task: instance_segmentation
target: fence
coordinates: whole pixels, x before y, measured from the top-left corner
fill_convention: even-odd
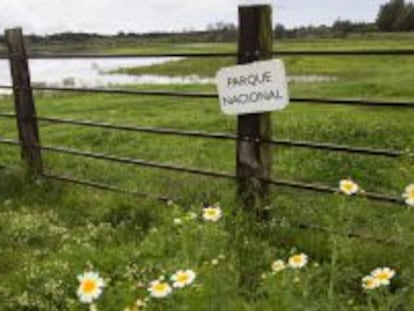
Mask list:
[[[257,60],[268,59],[274,56],[306,56],[343,57],[382,55],[414,55],[414,50],[300,51],[272,51],[272,31],[271,10],[269,6],[248,6],[239,8],[239,47],[237,53],[168,53],[146,54],[39,54],[27,55],[21,29],[6,30],[6,39],[9,55],[1,58],[10,60],[13,85],[0,85],[0,89],[14,90],[15,114],[0,113],[0,118],[14,118],[17,122],[19,141],[0,138],[0,144],[20,146],[22,158],[26,164],[28,174],[55,180],[143,197],[153,197],[166,202],[171,198],[151,194],[134,192],[89,180],[81,180],[65,176],[60,176],[44,170],[42,159],[42,152],[52,152],[119,163],[187,173],[237,181],[239,197],[246,208],[265,205],[268,199],[269,186],[281,186],[327,193],[335,193],[338,189],[324,185],[270,178],[271,162],[271,145],[281,145],[299,148],[308,148],[329,151],[396,158],[404,156],[414,157],[413,155],[403,151],[305,141],[272,138],[270,113],[265,113],[239,116],[237,133],[212,133],[164,128],[119,125],[87,121],[37,116],[32,90],[70,92],[102,93],[141,96],[161,96],[191,98],[218,98],[217,94],[163,91],[112,89],[101,88],[35,87],[31,85],[28,59],[84,58],[169,57],[237,57],[240,64],[249,63]],[[47,146],[40,144],[38,122],[46,122],[78,126],[163,135],[172,135],[210,139],[237,141],[236,173],[220,172],[180,166],[137,159],[71,149],[58,146]],[[399,101],[393,102],[353,99],[301,98],[291,98],[292,103],[310,104],[343,105],[410,109],[414,108],[414,102]],[[390,203],[403,204],[402,198],[384,194],[370,192],[365,194],[366,198]],[[323,232],[327,230],[302,223],[301,228],[317,230]],[[376,240],[378,239],[350,234],[348,236]]]

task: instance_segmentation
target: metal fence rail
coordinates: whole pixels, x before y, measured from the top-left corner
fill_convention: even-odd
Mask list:
[[[39,53],[32,53],[27,57],[30,59],[74,59],[105,58],[212,58],[235,57],[239,56],[239,52],[216,52],[212,53],[194,52],[169,52],[159,53],[155,52],[153,53],[105,53]],[[315,56],[323,57],[334,56],[410,56],[414,55],[414,49],[375,49],[371,50],[366,49],[362,50],[290,50],[272,51],[271,55],[280,57],[299,56],[306,56],[310,57]],[[0,55],[0,59],[8,59],[11,57],[6,55]],[[255,52],[254,56],[261,56],[261,53]],[[10,55],[13,57],[20,56],[18,55]]]
[[[120,163],[146,167],[155,168],[180,172],[219,178],[230,179],[235,179],[235,175],[230,173],[218,172],[211,171],[194,168],[183,167],[174,165],[165,164],[133,158],[116,156],[99,153],[89,152],[66,148],[64,147],[58,147],[38,145],[30,145],[26,147],[35,147],[45,151],[84,157],[89,158],[103,160]],[[0,143],[5,144],[19,146],[23,145],[20,142],[8,139],[0,138]]]
[[[264,179],[268,184],[276,186],[281,186],[300,189],[305,190],[310,190],[315,192],[328,193],[339,193],[339,189],[323,185],[312,183],[307,183],[278,179]],[[403,205],[405,204],[404,200],[400,197],[393,196],[370,192],[366,192],[358,196],[372,200],[398,204]]]
[[[191,130],[181,130],[166,128],[118,125],[93,121],[67,119],[52,117],[36,117],[36,121],[48,122],[55,124],[65,124],[88,127],[115,130],[128,131],[141,133],[145,133],[191,137],[211,139],[228,140],[233,141],[242,140],[247,141],[252,140],[248,137],[239,137],[236,135],[228,133],[213,133]],[[351,153],[382,156],[394,158],[403,156],[414,157],[414,155],[408,152],[398,150],[382,149],[376,149],[368,147],[357,147],[346,145],[342,145],[330,143],[325,143],[310,141],[301,141],[286,139],[279,139],[275,138],[270,140],[256,140],[257,143],[263,143],[267,144],[292,147],[305,148]],[[11,113],[0,113],[0,117],[7,118],[16,118],[16,115]]]
[[[44,91],[71,92],[82,93],[95,93],[119,95],[155,96],[164,97],[194,98],[201,99],[218,99],[218,94],[209,92],[185,92],[162,90],[137,90],[121,89],[99,88],[87,88],[65,87],[52,87],[32,86],[31,90]],[[414,108],[414,102],[410,101],[393,101],[377,100],[355,99],[322,98],[321,98],[294,97],[290,98],[291,103],[304,104],[314,104],[341,105],[372,107],[397,108]],[[9,89],[7,90],[19,89],[8,85],[0,85],[0,89]]]
[[[236,135],[228,133],[211,133],[199,131],[181,130],[166,128],[144,127],[134,126],[116,125],[107,123],[103,123],[91,121],[85,121],[45,117],[37,117],[37,121],[44,121],[54,123],[67,124],[81,126],[100,128],[138,132],[157,134],[182,136],[212,139],[229,140],[234,141],[241,140],[248,141],[252,139],[249,137],[239,137]],[[323,150],[338,151],[353,153],[357,153],[369,155],[380,155],[388,157],[413,156],[413,155],[406,152],[397,150],[375,149],[367,147],[357,147],[342,145],[304,141],[300,141],[285,139],[272,139],[270,140],[254,140],[258,143],[262,143],[276,145],[281,145],[293,147],[297,147],[319,149]]]
[[[383,239],[372,236],[363,235],[352,232],[342,232],[325,228],[314,224],[298,222],[286,224],[285,220],[274,218],[271,220],[278,224],[281,228],[285,228],[297,230],[315,231],[323,234],[332,235],[336,235],[345,238],[363,240],[370,242],[396,247],[405,247],[410,249],[414,247],[414,245],[403,243],[394,239]],[[53,180],[65,183],[73,184],[79,186],[83,186],[105,191],[142,198],[153,199],[163,202],[176,202],[180,200],[179,198],[173,198],[165,196],[155,196],[151,194],[132,191],[123,189],[103,183],[89,180],[84,180],[67,176],[59,175],[48,172],[44,172],[41,176],[47,179]],[[0,169],[6,169],[11,170],[12,168],[8,166],[0,164]]]
[[[94,181],[77,179],[72,177],[65,176],[53,174],[49,172],[43,172],[41,176],[45,177],[45,178],[59,181],[73,184],[81,186],[91,187],[96,189],[129,195],[142,198],[155,199],[161,201],[167,202],[173,200],[166,196],[155,196],[151,194],[133,191],[127,190],[112,186],[107,184]]]
[[[328,229],[314,224],[308,223],[297,222],[286,224],[285,220],[276,219],[272,219],[282,228],[295,229],[308,231],[309,230],[318,232],[323,234],[340,236],[345,238],[363,240],[384,245],[396,247],[404,247],[410,249],[414,247],[414,244],[402,243],[398,240],[392,239],[383,239],[372,236],[362,235],[357,233],[351,232],[346,233],[335,230]]]
[[[165,164],[133,158],[110,155],[99,153],[82,151],[63,147],[45,146],[28,146],[40,148],[41,150],[64,154],[108,161],[112,162],[167,170],[211,177],[235,180],[237,175],[226,172],[220,172],[201,169],[178,166],[169,164]],[[337,193],[338,189],[323,185],[312,183],[308,183],[278,179],[261,179],[265,182],[271,185],[278,186],[282,186],[286,187],[325,193]],[[366,192],[363,197],[372,200],[398,204],[403,205],[405,201],[401,198],[377,193]],[[4,138],[0,138],[0,144],[5,144],[17,146],[22,146],[20,142]]]

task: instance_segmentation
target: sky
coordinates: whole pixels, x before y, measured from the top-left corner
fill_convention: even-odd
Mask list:
[[[273,8],[273,21],[283,24],[288,27],[311,25],[329,24],[338,19],[349,19],[353,21],[374,21],[380,5],[388,0],[255,0],[0,0],[0,32],[4,29],[18,26],[23,27],[25,34],[49,34],[68,31],[77,32],[92,32],[106,34],[115,34],[121,31],[142,33],[146,32],[161,31],[200,30],[205,29],[207,25],[221,21],[237,23],[237,6],[253,4],[271,4]]]

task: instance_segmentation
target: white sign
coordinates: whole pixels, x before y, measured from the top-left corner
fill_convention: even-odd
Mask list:
[[[284,109],[289,104],[289,99],[285,67],[283,61],[279,60],[271,60],[267,61],[258,61],[253,63],[223,68],[218,71],[216,77],[216,81],[218,89],[220,105],[223,113],[230,115],[234,115],[254,113],[278,110]]]

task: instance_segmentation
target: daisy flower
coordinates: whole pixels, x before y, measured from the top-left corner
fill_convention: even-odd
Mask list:
[[[79,286],[77,292],[77,294],[81,302],[90,304],[99,297],[102,293],[105,286],[105,282],[99,275],[99,273],[95,272],[86,272],[83,274],[78,276],[77,278],[79,282]]]
[[[371,272],[371,276],[375,278],[379,281],[380,285],[389,285],[391,280],[395,275],[395,270],[392,269],[387,267],[383,267],[385,268],[378,268],[374,270]]]
[[[187,217],[192,220],[198,219],[196,218],[198,217],[196,213],[192,212],[189,212],[187,215]]]
[[[366,290],[372,290],[377,288],[381,285],[379,280],[376,278],[370,275],[369,275],[362,278],[362,287]]]
[[[341,180],[339,184],[339,188],[341,192],[347,195],[353,195],[357,193],[360,189],[359,185],[350,179],[343,179],[345,180]]]
[[[302,253],[294,255],[293,254],[290,258],[289,256],[288,263],[289,267],[296,269],[300,269],[306,266],[308,262],[308,257],[306,254]]]
[[[139,299],[131,306],[129,306],[124,309],[124,311],[139,311],[144,309],[146,305],[146,302],[140,299]]]
[[[403,196],[405,199],[406,204],[412,207],[414,207],[414,184],[410,184],[405,188],[405,192],[404,192]]]
[[[272,263],[271,267],[274,272],[279,272],[285,269],[286,267],[286,265],[284,261],[282,260],[277,260]]]
[[[180,218],[174,218],[173,223],[176,225],[181,225],[182,223],[182,219]]]
[[[138,299],[137,299],[135,303],[135,304],[138,308],[142,307],[143,308],[146,306],[146,302],[144,300]]]
[[[166,297],[172,293],[172,289],[170,285],[167,283],[159,280],[155,280],[151,282],[149,287],[148,290],[149,291],[151,296],[155,298],[162,298]]]
[[[222,216],[222,211],[220,207],[218,206],[216,207],[208,207],[203,209],[203,219],[206,221],[217,222]]]
[[[178,270],[176,273],[171,276],[171,280],[173,283],[173,287],[178,288],[182,288],[191,284],[195,279],[196,275],[194,271],[192,270]]]

